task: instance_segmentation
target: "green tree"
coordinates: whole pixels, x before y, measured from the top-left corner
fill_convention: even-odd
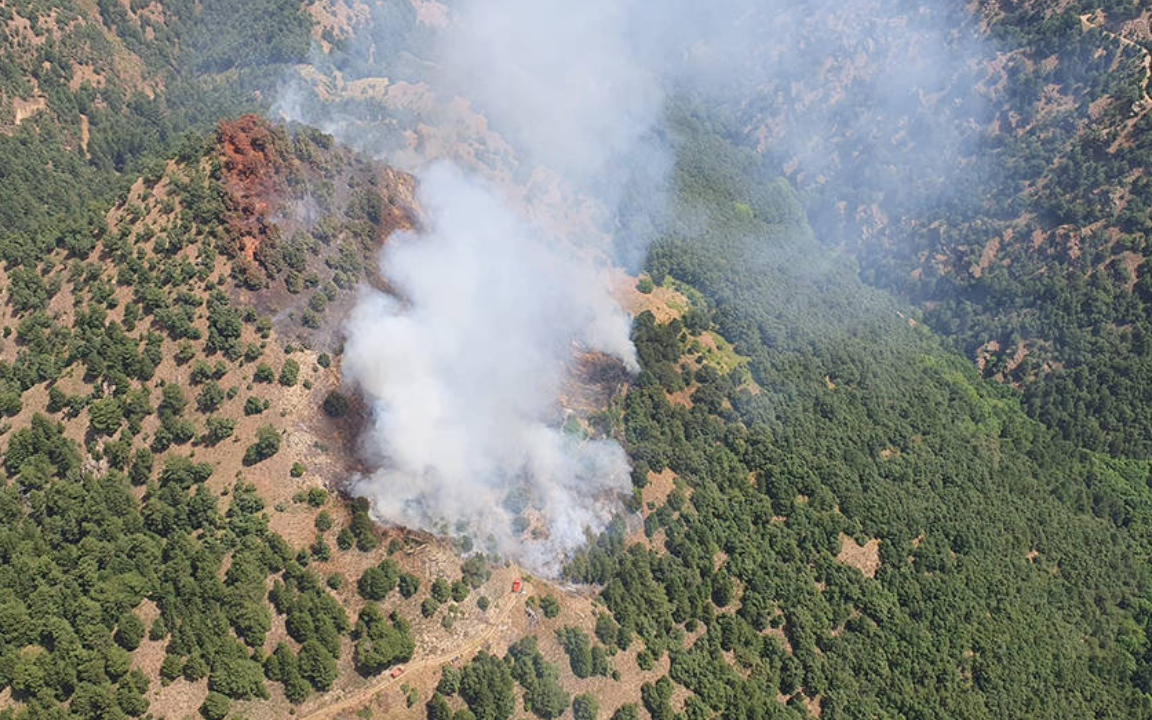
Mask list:
[[[255,370],[253,377],[253,382],[258,383],[271,383],[275,380],[276,375],[272,368],[265,363],[260,363]]]
[[[115,635],[116,642],[127,651],[135,650],[143,639],[146,631],[143,623],[133,612],[126,612],[119,618]]]
[[[205,422],[205,431],[202,439],[205,444],[210,446],[215,445],[232,436],[234,432],[236,423],[232,418],[213,416],[209,416]]]
[[[462,575],[464,580],[473,588],[479,588],[489,577],[491,573],[488,568],[487,563],[482,555],[473,555],[466,559],[462,566]]]
[[[401,573],[398,580],[399,593],[406,599],[413,597],[418,592],[420,585],[420,580],[414,575],[407,573]]]
[[[513,679],[509,668],[501,659],[482,651],[463,669],[460,684],[460,694],[477,720],[507,720],[513,713],[515,706]]]
[[[363,552],[371,552],[379,546],[379,539],[376,533],[375,526],[368,513],[367,501],[355,503],[352,521],[350,527],[350,531],[355,539],[357,549]]]
[[[545,660],[539,651],[536,638],[529,636],[513,644],[509,649],[506,661],[511,663],[513,677],[523,686],[525,707],[541,718],[548,720],[562,715],[570,704],[570,696],[558,683],[559,674],[556,668]]]
[[[551,595],[540,597],[540,606],[544,614],[548,618],[554,618],[560,613],[560,605],[555,596]]]
[[[224,720],[228,713],[230,705],[230,701],[228,697],[222,694],[215,692],[209,692],[204,702],[200,707],[200,714],[207,720]]]
[[[209,678],[209,689],[234,699],[268,698],[267,691],[264,686],[264,677],[263,668],[257,663],[243,656],[242,652],[238,647],[236,651],[241,654],[227,654],[215,660]]]
[[[573,708],[573,715],[575,720],[596,720],[599,716],[599,706],[595,698],[588,693],[584,693],[575,697],[572,704]]]
[[[299,674],[317,690],[322,692],[329,689],[337,676],[337,668],[335,660],[325,647],[316,639],[305,641],[301,647],[298,659]]]
[[[638,705],[630,703],[620,706],[613,714],[610,720],[639,720]]]
[[[177,385],[173,383],[166,383],[163,387],[161,393],[162,399],[157,408],[162,420],[166,417],[177,417],[182,415],[187,405],[187,401],[181,388]]]
[[[557,639],[567,654],[572,672],[579,678],[587,678],[593,674],[593,660],[589,636],[580,628],[569,626],[557,630]]]
[[[329,417],[336,418],[340,418],[347,414],[350,404],[347,398],[343,395],[335,391],[330,391],[323,402],[323,410]]]
[[[353,634],[356,641],[354,652],[354,660],[359,671],[365,675],[377,674],[398,663],[410,660],[415,648],[408,623],[397,612],[385,618],[377,606],[369,602],[361,611]]]
[[[427,720],[452,720],[452,712],[447,702],[443,696],[438,693],[433,695],[426,705],[426,716]]]
[[[442,577],[438,577],[433,583],[431,587],[431,597],[440,603],[448,602],[451,598],[451,587],[448,581]]]
[[[279,384],[286,387],[291,387],[296,385],[300,369],[299,364],[294,360],[289,358],[284,361],[278,380]]]
[[[461,675],[459,670],[451,665],[445,665],[441,667],[441,678],[437,686],[436,691],[442,695],[450,697],[456,694],[459,688]]]
[[[90,426],[93,432],[100,435],[112,435],[118,430],[123,421],[123,409],[119,400],[113,396],[93,402],[89,407]]]
[[[358,593],[367,600],[374,601],[383,600],[397,585],[397,574],[393,566],[387,566],[383,563],[379,566],[368,567],[361,576],[357,584]]]
[[[243,459],[244,465],[254,465],[271,457],[279,451],[281,443],[281,433],[270,425],[264,425],[257,429],[256,442],[246,448]]]
[[[149,639],[153,641],[159,641],[168,636],[169,631],[162,615],[156,617],[149,630]]]
[[[249,396],[246,400],[244,406],[244,415],[251,416],[261,414],[269,407],[269,401],[256,396]]]
[[[225,399],[226,396],[224,391],[217,382],[213,380],[205,384],[197,396],[197,409],[203,413],[210,413],[216,410]]]

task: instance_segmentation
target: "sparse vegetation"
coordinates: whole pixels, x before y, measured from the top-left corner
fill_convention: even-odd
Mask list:
[[[551,595],[547,595],[539,598],[539,604],[545,616],[550,619],[558,616],[560,612],[561,608],[559,603],[555,596]]]

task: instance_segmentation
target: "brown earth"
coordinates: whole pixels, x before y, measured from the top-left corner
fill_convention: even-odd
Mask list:
[[[238,252],[251,262],[262,244],[275,241],[275,230],[269,216],[279,209],[288,177],[289,160],[284,138],[276,134],[265,120],[255,115],[246,115],[236,120],[220,122],[218,128],[218,145],[222,158],[222,177],[229,209],[227,220]]]
[[[851,536],[841,533],[840,537],[841,543],[841,549],[836,557],[837,561],[855,568],[868,578],[874,578],[881,565],[879,553],[880,539],[870,539],[863,545],[858,544]]]
[[[611,277],[613,295],[624,309],[632,315],[636,316],[646,311],[652,312],[658,324],[665,324],[684,315],[689,306],[689,299],[674,288],[662,285],[654,287],[651,293],[642,293],[636,288],[638,279],[618,269],[613,269]]]

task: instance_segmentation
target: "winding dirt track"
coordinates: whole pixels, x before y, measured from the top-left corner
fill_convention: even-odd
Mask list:
[[[331,703],[320,707],[304,715],[298,716],[298,720],[331,720],[341,713],[351,711],[366,704],[379,692],[395,684],[405,681],[411,673],[432,666],[438,666],[450,661],[459,656],[469,656],[477,651],[494,636],[511,611],[519,604],[520,595],[509,594],[501,603],[496,612],[491,615],[488,627],[481,633],[454,648],[450,651],[438,655],[419,658],[405,665],[405,674],[395,678],[391,677],[387,671],[363,687],[359,688]]]
[[[1097,19],[1096,13],[1088,13],[1079,17],[1084,28],[1099,28],[1103,34],[1117,41],[1122,45],[1138,50],[1141,54],[1141,61],[1140,65],[1145,74],[1141,85],[1142,97],[1134,106],[1135,113],[1125,122],[1120,133],[1109,148],[1109,153],[1115,153],[1130,139],[1131,135],[1139,121],[1152,111],[1152,98],[1149,94],[1149,88],[1152,83],[1152,54],[1145,48],[1129,38],[1104,28],[1102,20]]]

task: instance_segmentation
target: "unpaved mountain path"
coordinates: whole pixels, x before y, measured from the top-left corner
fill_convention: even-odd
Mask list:
[[[1084,28],[1099,28],[1103,34],[1124,46],[1136,49],[1141,55],[1140,65],[1145,74],[1141,86],[1142,97],[1133,107],[1133,116],[1126,121],[1116,139],[1110,147],[1109,152],[1114,153],[1129,142],[1133,131],[1141,119],[1152,111],[1152,98],[1149,94],[1149,87],[1152,82],[1152,54],[1146,48],[1121,34],[1113,32],[1104,27],[1104,20],[1095,13],[1088,13],[1079,17]]]
[[[404,681],[415,672],[431,666],[439,666],[456,658],[471,655],[492,639],[513,609],[520,605],[520,595],[510,594],[501,603],[485,630],[449,651],[437,655],[420,658],[406,664],[404,675],[393,678],[386,671],[366,686],[359,688],[331,703],[320,707],[302,716],[298,716],[299,720],[330,720],[344,712],[348,712],[368,703],[377,693],[393,685]]]

